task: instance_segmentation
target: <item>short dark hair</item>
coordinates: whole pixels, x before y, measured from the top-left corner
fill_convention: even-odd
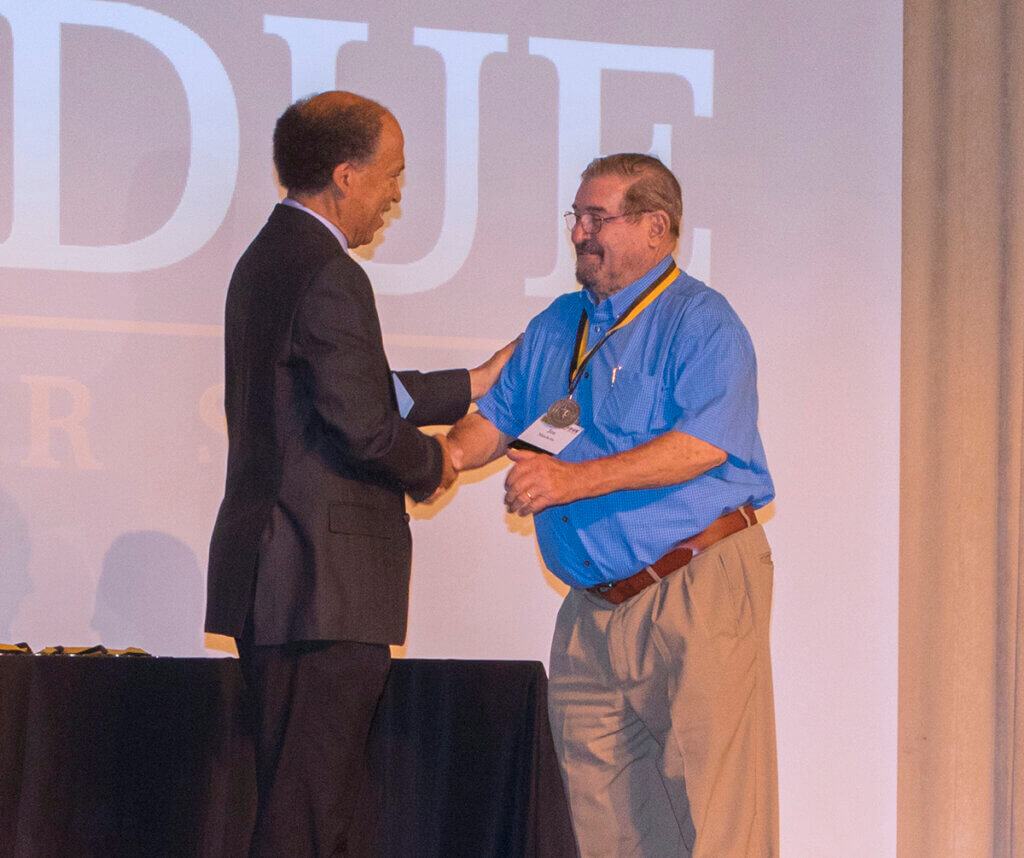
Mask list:
[[[620,153],[593,159],[580,176],[584,180],[606,175],[615,175],[632,181],[623,198],[623,213],[639,213],[645,211],[663,211],[668,215],[671,235],[679,238],[682,215],[682,197],[679,182],[670,170],[657,158],[646,154],[630,153]]]
[[[289,193],[316,193],[329,186],[336,165],[347,162],[362,164],[370,160],[376,151],[381,135],[386,108],[375,102],[350,93],[326,92],[300,100],[289,106],[277,120],[273,137],[273,157],[279,180]]]

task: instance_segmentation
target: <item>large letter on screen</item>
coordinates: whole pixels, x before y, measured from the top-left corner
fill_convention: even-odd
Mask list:
[[[13,128],[13,224],[10,236],[0,247],[0,266],[97,272],[128,272],[160,268],[188,257],[204,245],[221,224],[233,196],[238,166],[239,134],[237,108],[232,86],[220,60],[205,42],[185,26],[166,15],[127,4],[94,0],[0,0],[0,14],[9,21],[13,40],[13,86],[15,110]],[[189,108],[191,156],[185,187],[176,210],[158,231],[130,243],[101,246],[66,245],[60,243],[60,52],[62,24],[112,28],[143,39],[165,55],[181,79]]]

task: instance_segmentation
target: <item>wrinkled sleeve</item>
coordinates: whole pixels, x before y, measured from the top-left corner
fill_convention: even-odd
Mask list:
[[[757,435],[758,401],[756,379],[757,371],[754,350],[746,329],[728,306],[710,302],[698,309],[686,323],[675,342],[676,357],[674,386],[671,392],[677,406],[679,415],[672,428],[687,433],[721,449],[735,459],[749,464],[753,456]]]

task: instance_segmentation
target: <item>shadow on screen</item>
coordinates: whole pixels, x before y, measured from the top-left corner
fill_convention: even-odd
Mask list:
[[[121,534],[107,551],[96,593],[96,603],[92,626],[99,633],[101,642],[109,648],[139,647],[154,655],[204,656],[202,628],[204,601],[203,577],[194,552],[180,540],[159,531],[140,531]]]
[[[21,510],[10,496],[0,487],[0,643],[15,643],[11,638],[11,626],[19,611],[21,602],[31,590],[31,581],[29,575],[30,542],[27,521]]]

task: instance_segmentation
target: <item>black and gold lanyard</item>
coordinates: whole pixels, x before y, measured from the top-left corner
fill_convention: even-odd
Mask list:
[[[662,275],[661,275],[636,298],[594,346],[587,352],[588,330],[588,316],[585,309],[581,311],[581,315],[577,331],[572,361],[569,368],[568,381],[569,386],[567,398],[571,398],[582,376],[583,370],[593,356],[615,332],[623,328],[636,318],[670,285],[676,280],[681,271],[673,262]]]

